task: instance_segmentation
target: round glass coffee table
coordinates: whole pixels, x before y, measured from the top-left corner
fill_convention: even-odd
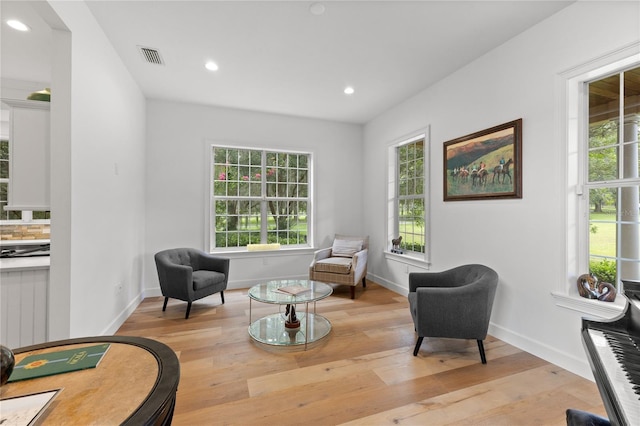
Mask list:
[[[256,285],[250,289],[248,293],[250,300],[249,323],[248,331],[250,336],[258,342],[269,345],[282,346],[289,346],[304,345],[305,350],[308,344],[319,340],[328,335],[331,329],[331,323],[324,317],[316,313],[316,302],[332,295],[332,288],[325,283],[309,280],[275,280]],[[254,321],[252,317],[252,304],[254,300],[263,303],[279,305],[279,312],[262,317]],[[304,312],[295,311],[297,305],[304,305]],[[298,322],[292,322],[292,311],[296,312],[293,316]],[[309,312],[309,304],[313,305],[312,312]]]

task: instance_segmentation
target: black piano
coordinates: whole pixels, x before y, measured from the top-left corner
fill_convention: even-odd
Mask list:
[[[610,421],[614,425],[640,425],[640,281],[633,281],[623,280],[624,296],[629,300],[624,311],[620,316],[610,320],[598,321],[582,318],[582,339],[594,377],[600,393]]]

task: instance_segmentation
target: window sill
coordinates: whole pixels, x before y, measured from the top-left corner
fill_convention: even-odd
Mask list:
[[[312,247],[299,247],[297,248],[282,248],[275,250],[248,251],[247,249],[237,249],[225,251],[216,251],[210,252],[211,255],[232,258],[258,258],[271,257],[284,256],[313,255],[317,249]]]
[[[430,266],[430,262],[427,261],[420,257],[413,256],[409,254],[401,254],[393,253],[389,251],[384,251],[384,255],[386,259],[406,264],[420,268],[428,270]]]
[[[565,293],[553,292],[550,294],[554,297],[556,305],[568,309],[584,313],[589,316],[598,317],[604,319],[609,319],[620,315],[625,309],[627,303],[626,299],[623,295],[618,294],[614,302],[605,302],[593,299],[589,299],[574,295],[570,295]]]

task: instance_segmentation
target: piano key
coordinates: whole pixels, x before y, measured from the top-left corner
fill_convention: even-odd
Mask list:
[[[613,332],[608,330],[598,330],[593,328],[589,328],[588,333],[592,340],[600,358],[603,366],[617,398],[630,424],[640,424],[640,391],[637,389],[639,384],[635,378],[632,380],[625,369],[624,361],[619,360],[620,355],[616,353],[617,348],[626,346],[617,344],[616,339],[620,341],[624,341],[624,336],[620,333]],[[633,345],[631,345],[636,349],[638,348]]]

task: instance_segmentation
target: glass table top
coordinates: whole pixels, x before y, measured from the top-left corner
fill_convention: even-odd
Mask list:
[[[309,280],[302,280],[292,279],[290,280],[275,280],[253,286],[248,293],[249,297],[254,300],[265,303],[278,304],[293,304],[314,302],[325,298],[331,295],[333,290],[331,286],[321,282]],[[295,287],[303,291],[295,295],[286,293],[279,289],[285,287]]]
[[[275,313],[262,318],[252,323],[249,327],[249,333],[252,338],[261,343],[269,345],[280,346],[289,346],[306,345],[317,341],[328,335],[331,329],[331,325],[329,321],[321,315],[310,313],[306,314],[302,312],[299,318],[301,325],[294,329],[289,329],[285,327],[285,322],[281,313]]]

